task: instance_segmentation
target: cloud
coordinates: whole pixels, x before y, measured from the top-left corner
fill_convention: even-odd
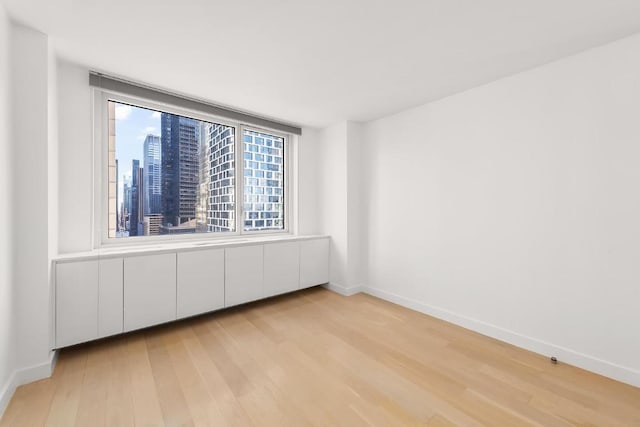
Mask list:
[[[131,115],[132,111],[132,107],[128,105],[120,104],[116,104],[115,109],[115,116],[116,120],[126,120]]]
[[[141,133],[137,138],[140,141],[144,141],[147,135],[151,134],[156,135],[157,128],[156,130],[156,128],[152,126],[147,126],[149,127],[145,127]]]
[[[154,111],[153,113],[152,111],[151,118],[156,119],[160,118],[161,117],[161,113],[158,111]]]

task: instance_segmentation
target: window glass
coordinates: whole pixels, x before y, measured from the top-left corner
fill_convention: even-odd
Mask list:
[[[285,142],[283,137],[251,130],[243,130],[244,170],[244,231],[273,230],[284,230],[284,150]]]
[[[109,101],[109,225],[108,236],[117,238],[141,236],[200,233],[231,232],[236,231],[235,216],[235,127],[210,122],[113,101]]]

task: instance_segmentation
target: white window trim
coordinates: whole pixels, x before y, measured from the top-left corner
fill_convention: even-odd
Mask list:
[[[92,88],[93,116],[93,155],[94,159],[93,182],[94,190],[92,224],[94,232],[93,245],[95,249],[123,246],[147,246],[154,243],[166,244],[172,242],[181,243],[216,240],[248,239],[252,236],[263,238],[267,235],[292,235],[298,219],[295,217],[297,198],[293,196],[298,184],[294,181],[296,166],[294,156],[297,136],[279,131],[249,124],[236,122],[194,110],[190,110],[98,88]],[[109,193],[108,170],[108,154],[109,144],[108,131],[109,121],[107,104],[109,100],[229,126],[235,128],[235,200],[236,230],[232,232],[216,232],[134,237],[128,238],[108,238],[109,213],[108,208]],[[244,129],[253,131],[266,133],[284,138],[284,190],[284,228],[279,230],[244,231]]]

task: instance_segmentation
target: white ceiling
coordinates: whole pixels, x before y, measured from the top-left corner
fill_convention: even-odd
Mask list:
[[[227,0],[1,0],[15,20],[49,34],[60,56],[98,70],[206,99],[225,105],[303,125],[322,126],[343,120],[367,121],[452,94],[640,31],[640,0]]]

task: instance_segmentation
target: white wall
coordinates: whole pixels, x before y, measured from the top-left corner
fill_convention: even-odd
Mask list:
[[[0,248],[0,414],[17,386],[49,375],[51,371],[51,328],[50,239],[56,233],[50,228],[49,195],[55,189],[55,177],[49,175],[49,159],[56,146],[50,144],[56,137],[48,132],[54,128],[55,114],[48,100],[53,92],[50,82],[49,64],[51,49],[46,35],[9,21],[4,12],[0,9],[0,93],[0,143],[0,199],[4,201],[0,219],[4,232]]]
[[[48,227],[49,231],[48,240],[48,249],[50,258],[58,254],[58,224],[59,220],[58,209],[59,192],[58,183],[59,170],[58,166],[59,162],[58,153],[58,117],[57,76],[57,56],[50,40],[49,41],[48,49],[47,80],[48,98],[47,111],[48,115],[47,122],[47,127],[48,139],[47,146],[48,150],[47,155],[48,165],[47,163],[48,203]]]
[[[9,65],[10,49],[11,24],[2,5],[0,3],[0,200],[3,206],[0,210],[0,272],[0,417],[12,392],[9,388],[10,378],[13,372],[14,356],[14,330],[15,326],[13,304],[14,299],[12,273],[12,210],[9,203],[12,199],[12,181],[11,142],[10,69]]]
[[[297,150],[298,158],[296,174],[298,174],[297,191],[298,215],[297,232],[300,234],[315,234],[319,233],[318,195],[319,185],[319,180],[317,160],[320,151],[319,144],[319,130],[312,128],[304,128],[302,134],[298,139]]]
[[[321,130],[318,139],[319,146],[317,171],[319,182],[319,188],[317,199],[319,217],[318,222],[321,233],[331,235],[330,260],[330,284],[332,289],[347,295],[359,291],[364,275],[363,254],[362,256],[364,224],[362,220],[361,149],[361,125],[350,121],[344,121]]]
[[[63,60],[58,60],[57,74],[58,136],[59,178],[58,203],[58,244],[60,253],[92,250],[93,224],[92,220],[93,210],[93,165],[92,114],[91,94],[88,84],[88,69]]]
[[[16,338],[17,352],[16,356],[17,368],[23,371],[20,375],[20,381],[48,374],[51,353],[50,328],[51,308],[49,274],[49,242],[48,197],[49,187],[48,176],[49,135],[48,73],[49,44],[47,36],[39,32],[20,25],[13,25],[10,58],[12,81],[11,105],[12,111],[12,123],[13,201],[11,206],[14,213],[11,225],[14,231],[13,248],[14,285],[15,299],[14,309],[17,321]]]
[[[363,177],[367,185],[368,284],[371,292],[534,350],[640,386],[640,173],[640,35],[389,117],[368,123],[363,130],[367,156]]]
[[[331,235],[330,258],[330,281],[333,285],[347,287],[348,224],[347,219],[348,210],[347,201],[347,122],[341,122],[322,130],[319,139],[322,148],[318,154],[318,172],[320,180],[318,195],[318,210],[319,216],[318,221],[321,232]]]
[[[363,127],[360,123],[348,121],[347,126],[347,183],[346,187],[347,193],[347,257],[348,261],[347,272],[347,284],[349,288],[357,289],[362,286],[366,276],[366,269],[364,253],[366,246],[366,212],[363,205],[365,200],[363,176],[363,141],[362,137]]]
[[[49,38],[48,43],[47,85],[48,93],[47,114],[47,131],[48,135],[47,146],[47,185],[48,197],[47,201],[48,221],[48,259],[50,260],[57,256],[59,243],[58,239],[59,207],[58,203],[59,197],[59,182],[58,131],[58,108],[57,85],[57,57],[53,44]],[[50,261],[48,267],[50,312],[49,331],[49,341],[52,348],[55,340],[55,285],[53,265]]]

